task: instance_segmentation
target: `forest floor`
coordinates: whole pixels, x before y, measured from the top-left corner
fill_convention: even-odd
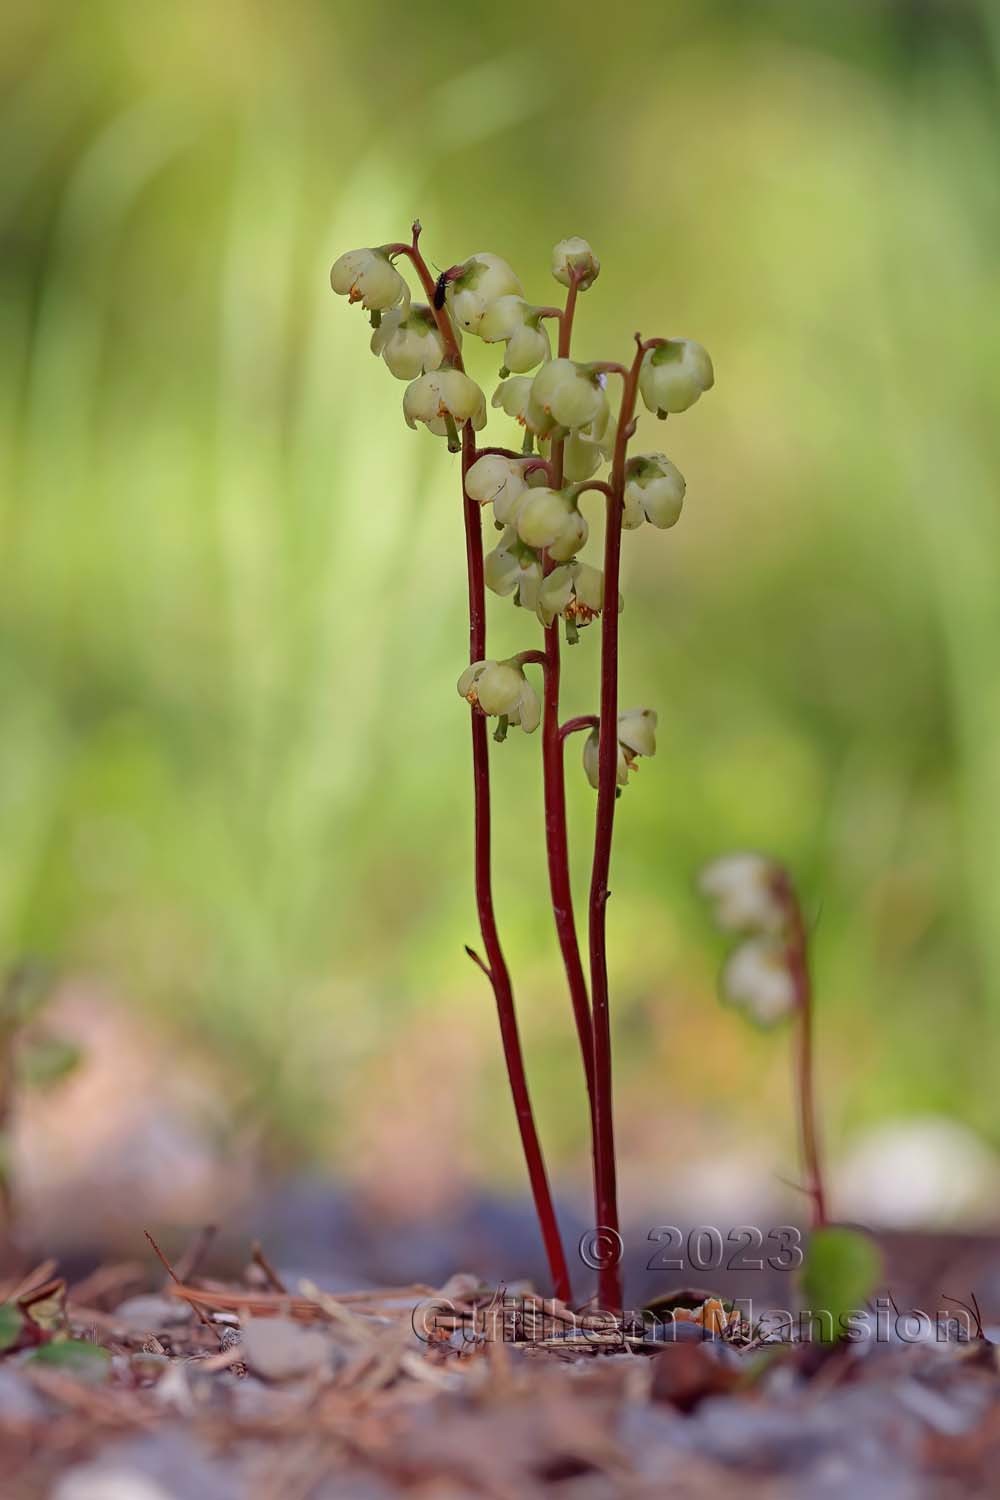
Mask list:
[[[1000,1462],[1000,1351],[988,1327],[960,1312],[945,1327],[901,1323],[894,1297],[865,1340],[828,1347],[743,1318],[699,1292],[652,1328],[638,1316],[619,1321],[543,1300],[526,1287],[482,1286],[474,1275],[455,1275],[444,1285],[328,1293],[307,1282],[291,1287],[256,1246],[241,1277],[221,1282],[199,1272],[207,1240],[171,1265],[108,1264],[69,1286],[50,1262],[0,1287],[0,1473],[8,1500],[376,1500],[534,1500],[604,1500],[611,1497],[833,1497],[850,1490],[853,1500],[944,1500],[995,1495]]]

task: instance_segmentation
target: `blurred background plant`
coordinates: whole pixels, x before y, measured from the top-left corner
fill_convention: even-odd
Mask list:
[[[5,567],[0,604],[0,953],[40,952],[108,997],[151,1039],[162,1075],[209,1067],[223,1156],[252,1134],[263,1166],[321,1166],[426,1192],[443,1175],[522,1186],[489,996],[462,950],[472,936],[466,732],[453,692],[464,631],[462,529],[444,445],[402,426],[398,385],[359,346],[359,326],[329,294],[328,266],[345,247],[404,238],[415,215],[440,267],[486,248],[512,261],[533,300],[550,300],[549,247],[566,233],[587,236],[604,266],[579,320],[579,357],[611,356],[620,329],[698,336],[716,361],[717,392],[685,425],[642,423],[690,480],[679,527],[626,554],[623,698],[659,708],[659,753],[620,808],[610,915],[624,1193],[660,1203],[693,1163],[717,1162],[725,1181],[793,1157],[784,1059],[714,1006],[714,953],[692,876],[721,847],[772,849],[796,872],[815,931],[821,1086],[835,1156],[881,1122],[940,1115],[1000,1148],[995,1092],[1000,1006],[1000,472],[998,12],[987,0],[638,1],[620,21],[598,6],[347,5],[319,0],[174,0],[170,6],[9,0],[1,17],[0,526]],[[515,736],[496,756],[498,901],[550,1157],[567,1184],[586,1180],[586,1110],[547,910],[542,846],[522,837],[541,801],[538,756]],[[567,662],[566,713],[593,710],[595,650],[585,641]],[[524,645],[509,609],[494,610],[492,654]],[[594,797],[582,774],[570,775],[571,821],[591,819]],[[489,387],[490,350],[473,370]]]

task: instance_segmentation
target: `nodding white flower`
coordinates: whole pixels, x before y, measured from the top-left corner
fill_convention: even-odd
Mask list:
[[[478,333],[481,320],[488,306],[500,298],[509,295],[522,296],[523,289],[519,279],[506,261],[492,253],[481,252],[466,261],[455,276],[449,278],[446,288],[446,299],[454,320],[467,332]]]
[[[497,716],[531,734],[537,727],[541,716],[540,702],[534,689],[525,676],[521,664],[514,658],[500,661],[485,660],[474,663],[463,672],[457,683],[458,693],[487,716]]]
[[[484,343],[506,342],[504,372],[523,373],[533,369],[552,355],[548,334],[542,325],[540,310],[516,295],[505,295],[488,305],[482,315],[477,332]]]
[[[445,346],[431,309],[423,304],[413,304],[408,308],[394,308],[385,314],[373,332],[370,346],[374,354],[381,355],[392,374],[402,380],[411,381],[422,374],[439,368],[445,356]]]
[[[471,420],[475,429],[480,430],[486,423],[485,397],[480,387],[463,372],[452,369],[443,369],[421,375],[406,388],[403,400],[403,409],[406,422],[413,429],[419,421],[425,423],[432,433],[446,435],[453,441],[455,432],[467,421]]]
[[[529,490],[527,495],[523,497],[517,509],[516,526],[520,539],[530,547],[546,550],[555,562],[568,562],[585,544],[588,534],[587,522],[579,511],[575,497],[571,492],[554,490],[544,486]]]
[[[488,552],[484,560],[484,575],[486,586],[493,592],[501,596],[514,595],[517,605],[533,610],[538,607],[539,591],[542,584],[543,570],[539,554],[520,540],[514,527],[507,526],[496,548]]]
[[[365,310],[383,312],[401,303],[407,308],[410,300],[410,291],[404,279],[381,250],[365,248],[345,253],[334,262],[330,275],[331,286],[335,293],[348,296],[351,303],[360,301]]]
[[[532,404],[531,396],[534,378],[527,375],[517,375],[501,381],[494,392],[491,401],[492,407],[501,409],[537,437],[544,437],[554,426],[552,419],[543,411]]]
[[[623,525],[626,529],[634,529],[640,526],[644,519],[662,530],[673,526],[680,517],[687,483],[675,465],[661,453],[635,455],[627,461],[625,474]]]
[[[650,757],[656,753],[655,732],[657,724],[657,714],[649,708],[637,708],[624,711],[618,715],[618,752],[616,772],[616,784],[621,787],[628,785],[629,773],[637,767],[636,763],[639,756]],[[595,728],[587,738],[583,751],[583,767],[590,783],[596,790],[599,785],[599,731]]]
[[[553,425],[571,431],[589,427],[601,430],[605,422],[608,405],[606,396],[597,374],[569,359],[559,358],[545,364],[535,377],[532,385],[530,406],[549,416]]]
[[[573,628],[586,626],[599,616],[603,607],[604,585],[604,573],[588,564],[575,560],[552,570],[543,580],[537,596],[536,611],[541,622],[549,627],[557,616],[562,616]],[[619,595],[619,611],[624,606]]]
[[[722,970],[721,987],[723,998],[733,1005],[745,1008],[758,1023],[765,1026],[773,1025],[793,1012],[798,998],[794,979],[789,969],[786,950],[783,944],[772,937],[758,936],[742,941],[729,956]]]
[[[702,393],[712,388],[714,381],[714,371],[710,357],[702,345],[690,339],[673,339],[646,351],[642,362],[639,378],[639,390],[647,409],[659,415],[682,412],[692,406]]]
[[[495,520],[505,526],[514,522],[521,501],[528,488],[528,480],[525,475],[525,466],[533,460],[529,458],[511,459],[498,454],[486,454],[477,460],[467,472],[465,484],[467,495],[482,506],[493,503]]]
[[[578,286],[579,290],[586,290],[594,283],[600,271],[600,262],[587,241],[577,235],[560,240],[553,248],[552,257],[552,273],[555,279],[567,288],[571,283],[571,272],[576,271],[579,277]]]
[[[705,867],[698,878],[699,889],[712,905],[715,922],[724,932],[779,933],[786,925],[788,913],[781,891],[781,868],[773,861],[757,853],[741,852],[720,857]]]
[[[617,426],[609,408],[606,408],[604,415],[588,426],[570,433],[566,439],[563,452],[563,471],[565,479],[574,482],[581,482],[591,477],[603,463],[612,457]]]

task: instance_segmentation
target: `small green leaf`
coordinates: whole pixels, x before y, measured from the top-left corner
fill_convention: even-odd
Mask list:
[[[0,1351],[12,1348],[17,1342],[20,1337],[23,1327],[23,1317],[19,1309],[12,1303],[0,1304]]]
[[[102,1381],[110,1373],[111,1359],[109,1352],[97,1345],[82,1340],[68,1339],[48,1343],[37,1349],[29,1358],[29,1363],[35,1362],[44,1366],[57,1369],[85,1381]]]
[[[834,1343],[847,1332],[847,1321],[852,1313],[862,1313],[883,1272],[880,1251],[870,1237],[860,1231],[839,1227],[828,1227],[814,1231],[810,1238],[800,1281],[806,1311],[811,1317],[810,1335],[824,1343]]]

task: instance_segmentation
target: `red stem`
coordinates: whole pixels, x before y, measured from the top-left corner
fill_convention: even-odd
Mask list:
[[[560,737],[563,741],[573,733],[585,730],[592,730],[599,727],[599,718],[595,715],[585,715],[572,718],[562,724],[559,731]]]
[[[813,998],[808,952],[808,942],[800,904],[790,881],[782,880],[781,893],[788,912],[789,924],[787,959],[796,994],[795,1050],[795,1075],[799,1120],[800,1146],[805,1178],[805,1188],[812,1204],[812,1228],[821,1228],[828,1222],[827,1203],[817,1120],[813,1059]]]
[[[490,771],[486,717],[474,709],[471,718],[474,797],[474,862],[477,911],[486,960],[485,968],[494,992],[505,1061],[534,1202],[556,1297],[565,1302],[572,1301],[571,1283],[530,1098],[510,976],[498,934],[492,888]],[[468,422],[462,432],[462,481],[468,579],[470,663],[486,657],[486,609],[480,507],[465,492],[465,476],[476,458],[475,433]],[[407,255],[413,264],[432,309],[435,281],[418,248],[420,225],[414,223],[412,244],[389,247],[395,253]],[[435,309],[435,318],[453,366],[461,371],[464,367],[447,309]]]
[[[558,939],[563,960],[584,1067],[593,1132],[594,1114],[593,1035],[588,990],[580,953],[575,920],[569,865],[563,739],[559,722],[560,658],[557,621],[545,630],[546,658],[544,681],[542,742],[546,846],[551,900]]]
[[[596,1213],[597,1152],[592,1025],[589,996],[577,936],[569,862],[563,741],[559,720],[561,664],[558,616],[545,630],[542,747],[546,851],[552,909],[585,1072],[594,1164]],[[559,319],[558,357],[568,359],[580,277],[574,274],[570,279],[565,308]],[[563,483],[563,441],[552,442],[548,466],[550,487],[560,489]],[[547,554],[543,561],[544,573],[549,573],[554,565]]]
[[[598,1168],[598,1227],[607,1231],[611,1243],[616,1243],[619,1230],[613,1116],[611,1043],[607,959],[606,910],[616,794],[619,618],[617,608],[605,607],[601,619],[601,681],[597,809],[589,907],[589,930]],[[613,457],[605,542],[604,601],[617,601],[619,592],[622,519],[627,444],[635,429],[634,412],[640,366],[647,347],[637,338],[637,352],[626,374]],[[602,1308],[617,1313],[623,1305],[620,1268],[615,1260],[600,1269],[598,1295]]]

